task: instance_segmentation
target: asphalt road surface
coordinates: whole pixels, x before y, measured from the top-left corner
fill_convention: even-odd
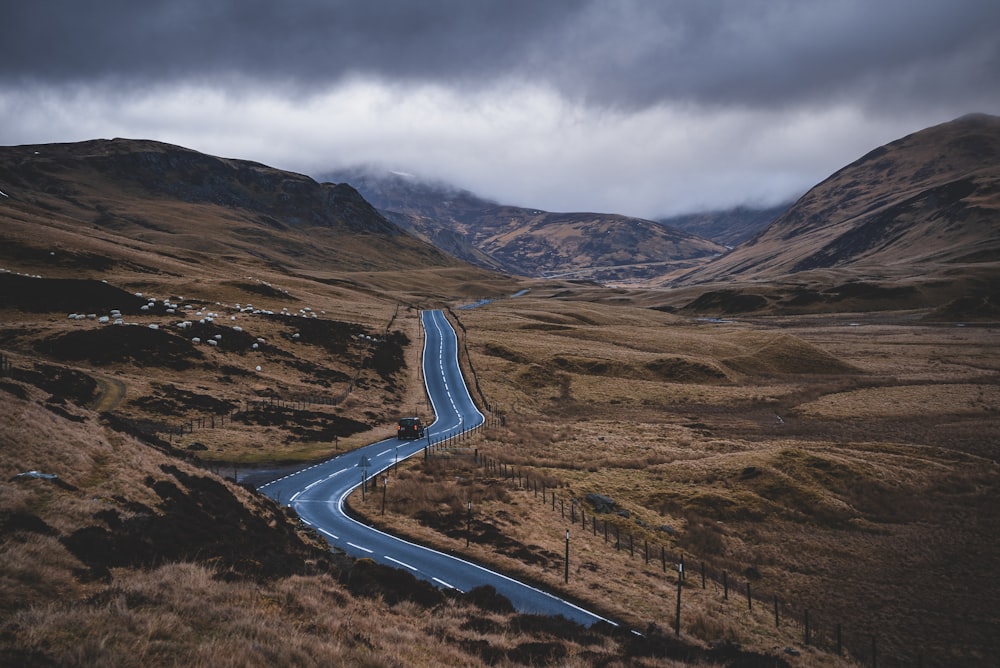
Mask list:
[[[478,586],[491,585],[511,602],[519,612],[562,616],[588,626],[598,621],[610,621],[548,593],[478,565],[396,538],[351,518],[344,512],[344,499],[363,481],[390,469],[396,462],[424,452],[424,447],[478,426],[484,422],[467,389],[459,365],[455,332],[441,311],[424,311],[421,318],[425,333],[423,368],[426,387],[436,416],[434,422],[426,427],[425,438],[418,440],[389,439],[360,448],[260,485],[259,489],[279,502],[294,508],[302,520],[316,529],[332,545],[355,557],[368,557],[379,563],[407,570],[417,577],[430,581],[441,587],[468,591]]]

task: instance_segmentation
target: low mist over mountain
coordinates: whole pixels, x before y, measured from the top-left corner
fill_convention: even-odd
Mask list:
[[[660,219],[660,223],[706,238],[731,248],[750,239],[763,230],[791,206],[791,201],[783,204],[767,208],[737,207],[732,209],[686,214]]]
[[[322,179],[349,182],[387,217],[413,233],[460,258],[483,267],[531,277],[571,277],[609,283],[635,281],[683,270],[726,250],[719,244],[658,222],[614,214],[592,213],[556,213],[499,204],[445,185],[426,182],[411,175],[360,168],[327,173]]]
[[[257,163],[220,158],[153,141],[118,139],[0,148],[0,214],[4,219],[0,260],[29,258],[44,226],[57,236],[46,241],[45,251],[54,241],[66,252],[90,254],[99,264],[134,262],[129,250],[157,249],[173,256],[183,253],[188,262],[223,262],[246,256],[276,267],[307,269],[372,270],[414,266],[450,266],[456,262],[441,251],[412,237],[383,217],[350,186],[343,184],[320,184],[306,176],[274,169]]]
[[[837,172],[809,191],[762,233],[731,252],[687,274],[678,283],[686,284],[738,280],[773,280],[811,272],[847,271],[864,278],[953,276],[962,268],[982,269],[1000,260],[1000,120],[996,116],[970,115],[910,135],[876,149]]]

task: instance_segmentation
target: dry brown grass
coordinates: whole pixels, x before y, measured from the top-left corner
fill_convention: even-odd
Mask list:
[[[868,651],[868,633],[878,635],[882,657],[973,665],[991,645],[989,628],[998,622],[995,587],[987,597],[982,589],[1000,562],[1000,546],[987,525],[997,510],[997,351],[990,328],[927,327],[907,317],[861,316],[764,320],[757,323],[702,324],[647,310],[556,300],[538,295],[458,313],[468,330],[474,364],[487,397],[504,410],[508,425],[474,442],[484,456],[500,460],[551,486],[565,503],[595,491],[615,498],[632,516],[613,520],[641,540],[652,539],[717,572],[754,573],[752,585],[790,606],[800,620],[806,608],[829,647],[834,623],[843,623],[846,644],[863,658]],[[561,584],[562,535],[568,521],[525,491],[510,491],[511,499],[477,503],[477,517],[527,549],[524,553],[473,543],[469,555],[561,590],[636,625],[650,621],[671,625],[671,581],[659,571],[604,545],[603,533],[572,532],[576,564],[568,589]],[[736,635],[745,645],[768,649],[784,644],[801,644],[801,626],[776,630],[767,610],[720,618],[711,595],[703,603],[692,590],[684,631],[704,641]],[[451,482],[451,498],[439,480],[420,517],[392,513],[385,522],[418,539],[465,553],[464,531],[443,529],[459,522],[467,485]],[[722,369],[725,377],[649,378],[649,359],[684,358],[687,368]],[[445,519],[437,529],[428,517],[434,510]],[[672,537],[654,529],[665,524],[676,531]],[[488,474],[456,471],[463,480]]]
[[[4,379],[5,410],[0,413],[0,474],[5,482],[0,487],[0,665],[150,666],[155,665],[227,666],[318,665],[387,666],[478,665],[538,665],[550,657],[559,665],[681,666],[681,661],[632,655],[627,634],[588,633],[556,623],[483,609],[445,596],[431,608],[394,590],[398,603],[367,595],[336,569],[309,575],[248,578],[224,567],[211,553],[146,567],[116,566],[103,577],[88,576],[86,567],[68,546],[77,530],[98,525],[112,513],[127,522],[150,522],[153,515],[182,511],[161,503],[158,484],[180,479],[169,470],[197,479],[214,477],[100,425],[87,409],[70,409],[85,420],[77,423],[43,408],[39,390]],[[231,484],[226,492],[250,510],[263,507],[259,497]],[[58,482],[13,477],[28,468],[59,475]],[[189,525],[192,533],[214,527]],[[695,665],[712,665],[703,657]]]
[[[458,313],[468,332],[468,346],[483,394],[503,410],[507,423],[474,441],[482,454],[516,467],[568,502],[592,492],[611,495],[631,516],[613,518],[622,536],[633,535],[635,558],[580,527],[573,528],[571,596],[637,627],[672,627],[673,575],[642,559],[638,540],[656,544],[780,598],[798,618],[807,606],[823,635],[840,621],[849,646],[864,657],[866,633],[877,630],[882,657],[971,666],[990,648],[998,620],[996,579],[1000,550],[989,520],[997,515],[998,358],[994,328],[932,326],[920,322],[921,313],[820,315],[709,323],[641,307],[670,297],[556,282],[534,283],[529,295]],[[108,428],[82,405],[48,403],[48,392],[14,380],[28,400],[10,399],[0,411],[3,481],[28,468],[57,472],[79,491],[68,494],[39,480],[0,484],[0,509],[38,516],[52,529],[1,542],[3,606],[19,620],[1,630],[19,652],[47,645],[60,663],[129,663],[131,655],[161,661],[168,646],[190,664],[207,663],[214,647],[242,663],[299,661],[304,655],[374,665],[488,662],[474,645],[515,649],[529,638],[478,621],[459,634],[453,628],[493,614],[449,608],[440,621],[409,606],[356,600],[333,584],[298,575],[265,584],[266,605],[243,585],[219,582],[213,564],[174,564],[114,573],[111,585],[77,576],[81,565],[58,538],[88,525],[101,510],[123,509],[116,497],[153,507],[159,500],[145,478],[163,479],[168,457]],[[352,358],[288,340],[295,326],[233,311],[236,302],[273,310],[305,308],[378,335],[399,309],[391,328],[407,335],[406,366],[391,386],[370,372],[341,405],[308,410],[365,421],[372,429],[340,440],[298,439],[288,427],[229,423],[172,438],[170,445],[213,462],[307,461],[386,436],[399,413],[429,415],[419,369],[419,309],[513,293],[515,281],[495,282],[480,272],[453,268],[368,273],[265,267],[249,259],[210,263],[200,253],[163,256],[147,243],[116,244],[106,232],[85,233],[55,220],[48,231],[57,247],[116,258],[111,272],[81,271],[40,254],[17,269],[52,276],[88,276],[155,297],[183,296],[281,348],[266,355],[203,349],[209,364],[194,370],[49,361],[96,378],[105,389],[125,388],[112,410],[136,419],[188,421],[200,417],[194,408],[167,416],[136,400],[156,396],[162,386],[234,402],[272,394],[335,393],[302,368],[350,372]],[[463,505],[472,496],[483,541],[473,541],[469,555],[554,589],[564,589],[560,560],[567,521],[533,495],[480,469],[461,470],[459,457],[434,471],[404,473],[390,484],[388,525],[426,542],[465,552]],[[683,638],[701,644],[723,639],[769,653],[793,644],[804,652],[793,665],[839,665],[835,657],[801,646],[801,628],[790,621],[776,630],[766,605],[746,613],[735,593],[725,602],[713,581],[684,589]],[[0,344],[18,368],[30,369],[40,358],[35,342],[93,324],[68,321],[63,313],[28,314],[5,310]],[[145,600],[149,590],[183,574],[211,590],[205,610],[193,610],[183,591]],[[569,643],[565,665],[587,665],[624,651],[620,641],[604,638],[598,648]],[[30,245],[29,231],[45,221],[30,216],[5,236]],[[322,602],[339,599],[345,612],[329,619]],[[511,541],[501,548],[484,538],[498,532]],[[78,625],[96,640],[83,642],[70,630]],[[256,503],[246,490],[232,489],[250,507]],[[372,625],[391,618],[393,635]],[[135,316],[143,326],[164,319]],[[254,292],[266,283],[278,292]],[[139,620],[117,632],[124,619]]]

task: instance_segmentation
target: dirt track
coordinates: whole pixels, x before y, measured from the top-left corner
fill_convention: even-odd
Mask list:
[[[90,406],[91,409],[97,412],[107,412],[115,409],[125,396],[126,392],[126,386],[119,380],[103,376],[93,375],[94,380],[98,383],[99,393]]]

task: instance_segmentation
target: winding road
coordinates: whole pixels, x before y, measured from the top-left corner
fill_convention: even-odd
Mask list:
[[[426,429],[426,438],[416,441],[384,440],[344,454],[261,485],[259,489],[270,497],[295,509],[301,519],[316,529],[332,545],[355,557],[368,557],[379,563],[407,570],[416,576],[442,587],[467,591],[478,586],[490,585],[511,601],[518,612],[562,616],[587,626],[606,619],[549,593],[473,563],[394,537],[349,517],[344,510],[344,500],[363,480],[390,468],[394,463],[423,452],[424,446],[473,428],[485,422],[469,393],[459,366],[457,336],[442,311],[425,311],[421,314],[424,331],[423,368],[426,387],[436,418]]]

